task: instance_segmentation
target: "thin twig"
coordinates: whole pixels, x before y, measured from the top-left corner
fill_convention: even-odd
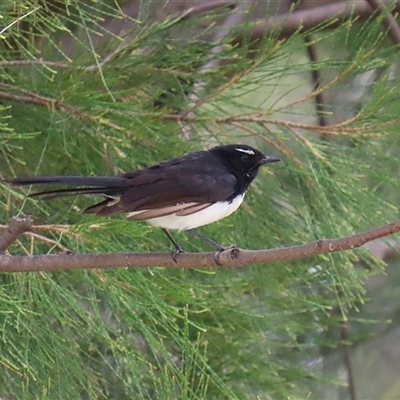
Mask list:
[[[26,255],[28,255],[28,256],[33,254],[32,241],[31,239],[31,248],[30,250],[32,251],[28,251],[28,250],[22,242],[18,239],[15,242],[17,243],[19,247],[23,250]],[[25,235],[28,232],[24,232]]]
[[[30,229],[32,224],[31,218],[28,215],[23,217],[14,217],[10,219],[10,223],[0,235],[0,254],[2,254],[16,241],[19,236]]]
[[[217,259],[214,253],[180,253],[173,259],[170,253],[119,253],[75,254],[44,255],[32,256],[10,256],[0,255],[0,271],[7,272],[24,272],[85,269],[121,267],[128,267],[145,268],[159,266],[174,268],[207,268],[221,266],[235,268],[257,263],[268,263],[280,261],[287,261],[308,258],[317,255],[355,249],[373,240],[393,234],[400,231],[400,220],[393,223],[351,236],[333,239],[321,239],[311,243],[283,248],[260,250],[244,250],[233,248],[222,252]]]
[[[34,60],[18,60],[0,61],[0,67],[2,68],[15,67],[22,67],[36,65],[41,65],[49,67],[52,67],[60,69],[66,69],[74,67],[73,64],[57,62],[52,61],[48,61],[40,59],[36,59]]]
[[[40,7],[36,7],[36,8],[31,10],[17,18],[9,24],[2,29],[0,31],[0,35],[1,35],[15,24],[17,23],[31,14],[37,11]]]
[[[53,247],[57,247],[61,249],[63,251],[70,251],[70,250],[61,244],[59,240],[57,240],[51,239],[39,234],[32,232],[27,232],[25,233],[31,237],[31,238],[36,239],[42,242],[50,245]]]
[[[64,233],[68,234],[79,235],[69,231],[71,230],[73,226],[71,225],[62,224],[58,225],[44,224],[46,225],[32,225],[31,228],[32,231],[46,231]],[[101,229],[101,225],[97,224],[93,224],[88,227],[90,229],[96,230]],[[2,224],[0,224],[0,229],[6,229],[8,225]]]
[[[84,72],[91,71],[97,67],[97,65],[85,66],[78,65],[71,63],[64,63],[51,61],[40,59],[34,59],[30,60],[18,60],[0,61],[0,68],[23,67],[39,65],[58,69],[72,69],[77,70],[80,72]],[[149,66],[140,65],[132,67],[131,73],[144,73],[165,74],[184,78],[189,77],[192,73],[178,70],[174,70],[166,68],[160,68]],[[114,64],[113,67],[117,69],[122,67]]]
[[[289,125],[285,124],[284,126],[291,132],[292,132],[295,137],[301,142],[310,149],[314,156],[320,159],[323,159],[324,157],[323,155],[305,136],[300,134],[296,129]]]
[[[360,116],[358,115],[340,123],[324,127],[290,121],[281,121],[264,117],[263,112],[257,112],[248,114],[225,117],[222,117],[211,120],[212,123],[217,124],[229,124],[249,122],[249,123],[268,124],[279,125],[287,127],[299,128],[312,131],[326,135],[339,136],[337,135],[350,136],[362,134],[367,137],[381,137],[386,134],[382,129],[387,126],[395,125],[399,124],[400,120],[398,119],[372,125],[362,125],[354,127],[347,127],[345,126],[357,121]],[[177,121],[183,117],[178,114],[165,114],[157,116],[166,120],[175,120]],[[210,118],[198,117],[185,117],[183,121],[200,122],[209,122]]]

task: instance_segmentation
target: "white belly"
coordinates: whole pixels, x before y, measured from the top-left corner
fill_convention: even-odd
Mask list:
[[[228,216],[238,209],[244,198],[245,193],[235,198],[231,203],[223,202],[217,202],[206,208],[193,214],[185,216],[178,216],[174,214],[147,220],[149,224],[156,227],[160,227],[168,229],[181,230],[188,230],[192,229],[215,222]]]

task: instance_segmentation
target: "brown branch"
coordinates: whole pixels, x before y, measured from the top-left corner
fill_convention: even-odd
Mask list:
[[[365,20],[371,16],[371,7],[367,1],[347,0],[320,5],[315,1],[315,6],[291,11],[287,13],[273,14],[266,21],[265,17],[251,21],[252,27],[250,35],[252,41],[257,39],[264,38],[266,34],[273,32],[278,32],[280,38],[287,38],[300,29],[303,31],[311,29],[332,18],[332,24],[326,27],[334,27],[346,20],[353,19]],[[231,9],[240,2],[235,1],[223,0],[207,0],[201,2],[171,1],[158,15],[158,21],[166,18],[183,20],[207,13],[218,8],[226,8]],[[112,18],[106,19],[103,25],[105,29],[117,35],[121,32],[126,32],[131,30],[139,14],[139,6],[137,2],[129,2],[123,9],[123,13],[133,19],[116,20]],[[394,11],[398,12],[400,9],[400,1],[394,2]],[[241,38],[239,37],[234,40],[240,42]],[[248,40],[248,32],[244,33]],[[186,6],[190,3],[190,7]]]
[[[251,21],[252,28],[250,33],[251,41],[259,39],[272,32],[279,32],[279,38],[287,38],[300,29],[304,31],[312,28],[336,16],[337,17],[329,27],[333,27],[350,18],[356,18],[363,20],[371,16],[371,7],[382,13],[385,8],[379,0],[367,0],[367,2],[359,1],[344,1],[307,8],[271,16],[267,20],[259,19]],[[158,15],[158,19],[170,18],[183,20],[197,16],[218,8],[232,9],[236,2],[228,0],[208,0],[198,4],[194,4],[188,8],[178,2],[171,2],[167,8]],[[138,15],[138,4],[127,4],[123,9],[123,19],[108,18],[102,25],[106,30],[115,35],[132,30]],[[50,67],[65,69],[75,67],[71,64],[39,59],[35,60],[22,60],[0,61],[0,67],[25,66],[39,64]],[[395,43],[399,43],[400,37],[400,30],[393,16],[389,13],[382,23],[388,28],[390,36]],[[85,71],[90,71],[98,67],[97,65],[78,67]],[[396,1],[394,5],[394,12],[400,12],[400,2]],[[241,42],[241,37],[236,37],[234,41]],[[107,39],[107,35],[102,35],[103,40]],[[103,61],[99,64],[103,66],[107,62]],[[245,32],[246,37],[248,40],[248,32]]]
[[[23,217],[14,217],[10,219],[10,223],[0,235],[0,254],[4,253],[10,246],[11,244],[15,242],[20,235],[29,230],[30,230],[32,222],[29,216]]]
[[[304,31],[311,29],[331,19],[333,23],[328,27],[334,27],[351,18],[358,18],[362,20],[371,17],[371,7],[366,1],[342,1],[340,2],[311,8],[273,16],[266,21],[261,19],[255,22],[251,34],[252,40],[262,39],[267,32],[278,32],[280,38],[286,38],[293,34],[299,30]],[[400,9],[400,2],[396,0],[395,7],[397,13]]]
[[[72,254],[26,256],[10,256],[0,255],[0,272],[24,272],[84,269],[126,267],[146,268],[157,266],[162,266],[172,268],[207,268],[219,266],[235,268],[257,263],[267,263],[281,261],[287,261],[306,258],[322,254],[355,249],[371,241],[400,231],[400,219],[397,222],[370,230],[365,232],[346,237],[334,239],[321,239],[311,243],[283,248],[263,250],[243,250],[235,248],[224,251],[216,261],[215,253],[184,253],[177,255],[175,263],[170,253],[126,253]]]
[[[63,111],[67,111],[81,118],[96,122],[120,131],[125,129],[102,117],[95,117],[88,113],[70,105],[55,99],[39,95],[33,92],[28,91],[5,83],[0,83],[0,87],[7,89],[18,91],[24,95],[18,95],[0,91],[0,97],[7,100],[25,103],[38,105]]]
[[[324,93],[318,91],[322,84],[322,79],[320,67],[316,66],[312,69],[311,75],[313,83],[313,91],[316,91],[315,99],[317,114],[320,126],[327,126],[328,122],[325,115],[326,111],[324,96]],[[306,45],[306,49],[310,60],[312,64],[316,64],[318,61],[318,55],[316,45],[313,41],[311,35],[307,35],[303,38]]]
[[[387,13],[383,20],[383,24],[388,30],[388,34],[392,41],[396,44],[400,44],[400,28],[396,21],[394,17],[391,13]],[[367,0],[370,6],[379,14],[383,14],[386,12],[385,7],[379,0]]]
[[[347,373],[347,383],[349,395],[350,400],[355,400],[357,399],[355,386],[354,371],[352,366],[350,350],[351,343],[349,341],[349,324],[347,320],[342,322],[340,329],[340,336],[343,343],[343,360]]]

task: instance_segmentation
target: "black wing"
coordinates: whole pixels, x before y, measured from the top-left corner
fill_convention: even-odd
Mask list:
[[[188,215],[201,210],[216,202],[224,200],[234,196],[237,182],[235,176],[216,160],[201,157],[195,158],[192,153],[190,160],[183,158],[159,164],[150,168],[123,175],[128,185],[119,195],[88,208],[86,212],[102,215],[110,215],[118,213],[131,213],[129,219],[148,219],[171,214]]]

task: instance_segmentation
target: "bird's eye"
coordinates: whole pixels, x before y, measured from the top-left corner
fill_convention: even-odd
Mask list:
[[[241,159],[243,160],[241,161],[248,162],[250,157],[248,156],[250,155],[245,154],[243,155],[242,155]]]

